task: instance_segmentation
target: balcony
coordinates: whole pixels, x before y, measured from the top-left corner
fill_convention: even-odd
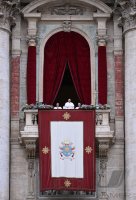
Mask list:
[[[39,136],[38,133],[38,110],[36,109],[26,109],[25,111],[24,109],[25,123],[24,130],[22,131],[20,131],[20,138],[21,144],[23,144],[25,146],[28,158],[34,158],[35,156],[36,146],[36,142]],[[96,136],[95,134],[96,139],[96,143],[98,147],[99,152],[101,152],[101,156],[106,157],[107,155],[107,153],[111,143],[112,143],[114,137],[114,133],[115,132],[111,131],[110,124],[110,109],[103,109],[105,110],[100,109],[98,110],[96,110]]]

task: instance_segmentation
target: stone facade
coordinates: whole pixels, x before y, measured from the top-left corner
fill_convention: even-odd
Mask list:
[[[135,107],[136,107],[135,94],[136,87],[135,80],[136,72],[135,68],[136,58],[136,1],[134,0],[71,0],[24,0],[14,1],[1,0],[0,3],[0,92],[0,105],[1,109],[0,116],[0,161],[0,187],[0,200],[22,200],[67,199],[67,194],[65,191],[62,195],[56,194],[52,195],[52,191],[43,195],[39,191],[39,159],[36,149],[38,134],[37,124],[31,124],[31,114],[36,115],[35,111],[26,112],[22,111],[22,107],[27,103],[26,94],[26,75],[28,46],[36,46],[37,51],[36,100],[42,103],[43,95],[43,67],[44,55],[43,55],[45,44],[52,35],[60,31],[74,31],[82,35],[87,41],[89,45],[91,54],[91,68],[92,100],[93,104],[97,104],[98,100],[98,46],[106,46],[107,52],[107,69],[108,91],[108,103],[112,109],[107,113],[98,111],[97,116],[96,132],[97,164],[97,179],[96,192],[91,194],[81,193],[68,195],[68,198],[75,199],[85,199],[108,200],[116,199],[119,200],[135,200],[136,195],[135,188],[136,179],[135,170],[136,161],[135,156],[135,126],[136,122]],[[103,124],[99,124],[102,116]],[[24,122],[25,114],[28,121]]]

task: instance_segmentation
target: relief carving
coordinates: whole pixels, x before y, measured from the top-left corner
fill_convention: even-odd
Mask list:
[[[77,6],[72,6],[68,4],[66,4],[62,6],[58,6],[51,8],[50,7],[51,15],[83,15],[84,11],[84,8]]]
[[[123,26],[124,30],[124,32],[128,30],[136,27],[136,0],[117,0],[115,4],[115,11],[118,11],[121,15],[121,17],[119,19],[119,26]]]
[[[72,22],[68,20],[66,21],[64,21],[63,24],[63,28],[64,32],[70,32],[71,30]]]
[[[36,199],[34,198],[35,196],[35,160],[33,159],[28,159],[28,190],[27,199]]]
[[[19,6],[18,2],[15,0],[11,2],[12,1],[5,0],[1,0],[0,3],[0,26],[4,28],[8,29],[11,27],[9,26],[14,26],[15,24],[15,17],[19,12],[20,14],[20,10],[18,6]]]

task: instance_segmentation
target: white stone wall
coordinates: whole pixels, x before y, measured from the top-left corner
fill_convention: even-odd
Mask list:
[[[125,158],[126,166],[126,195],[127,195],[126,199],[129,200],[134,200],[136,197],[136,189],[135,191],[136,185],[136,178],[135,174],[136,162],[135,155],[136,157],[136,152],[135,148],[136,144],[136,111],[135,113],[136,107],[136,86],[135,82],[136,72],[136,66],[135,68],[136,62],[136,52],[135,54],[136,48],[136,30],[131,30],[126,33],[125,34],[125,89],[125,139],[126,143],[125,148],[126,160]]]
[[[10,78],[9,73],[9,32],[6,31],[0,28],[0,199],[3,200],[9,200],[9,114],[10,116],[9,109],[9,82]]]

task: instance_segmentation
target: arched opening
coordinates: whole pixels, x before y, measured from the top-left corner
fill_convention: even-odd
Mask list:
[[[73,98],[75,101],[76,104],[79,100],[81,103],[90,104],[91,102],[91,76],[90,53],[90,49],[88,43],[84,37],[77,33],[72,31],[70,32],[65,32],[61,31],[53,35],[47,42],[44,49],[44,59],[43,82],[43,103],[54,104],[58,99],[61,105],[69,98]],[[68,91],[64,92],[64,87],[65,89],[67,84],[67,90]],[[70,95],[72,96],[67,96],[66,94]],[[70,84],[67,82],[70,81]]]
[[[57,102],[59,102],[61,107],[63,106],[68,98],[71,98],[75,105],[77,105],[80,101],[75,88],[73,82],[70,72],[69,67],[67,62],[66,66],[62,82],[57,96],[54,103],[56,105]]]

